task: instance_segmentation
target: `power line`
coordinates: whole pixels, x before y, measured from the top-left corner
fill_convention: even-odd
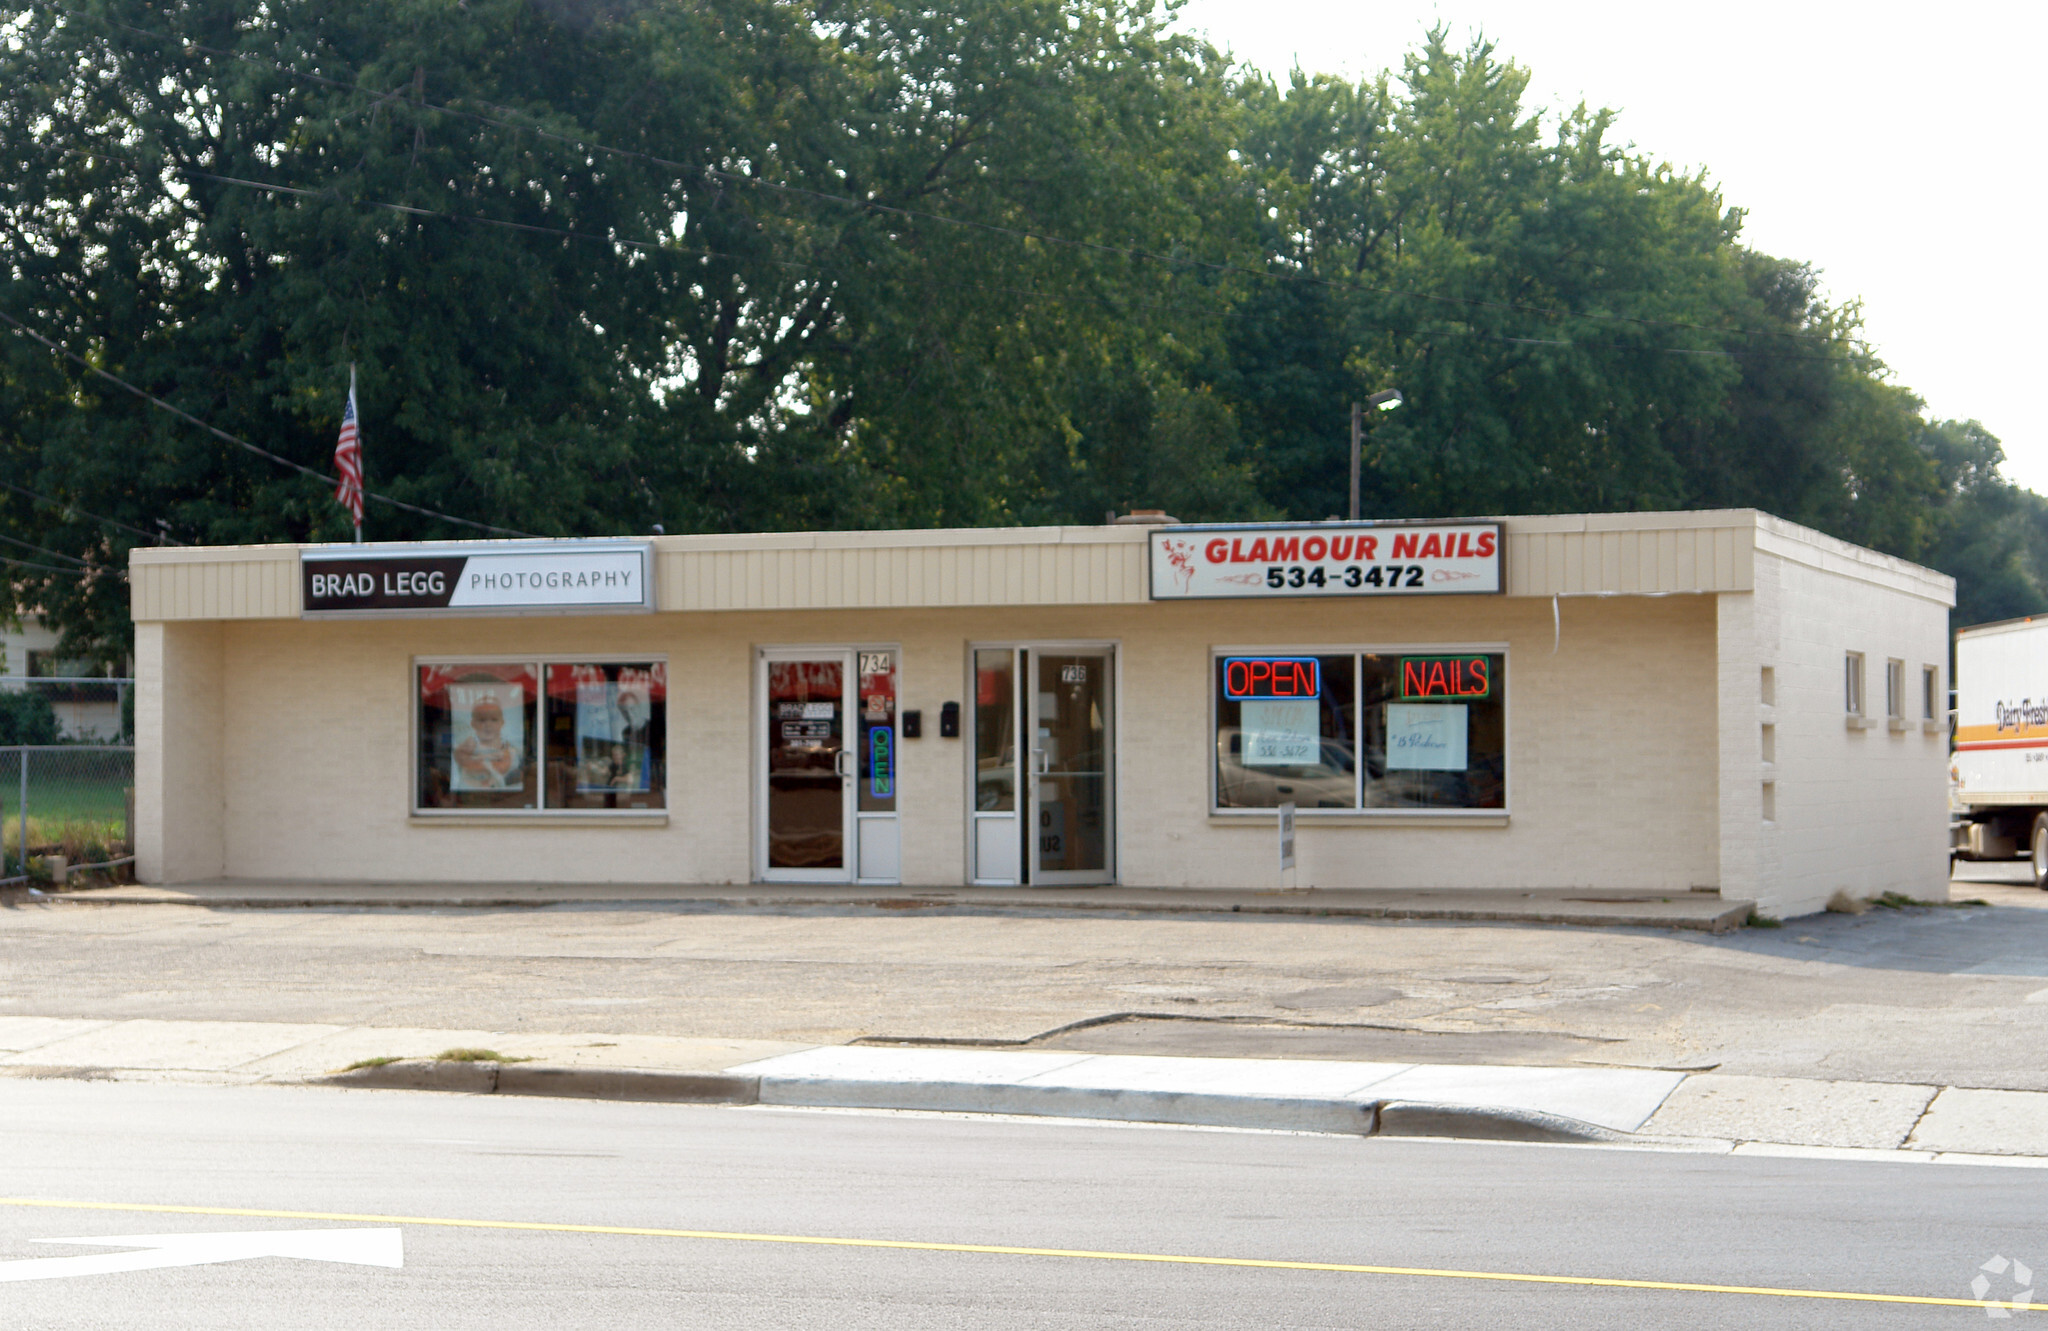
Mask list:
[[[0,556],[0,564],[17,567],[29,568],[62,575],[84,577],[90,573],[106,570],[86,569],[73,569],[39,563],[6,556]]]
[[[390,211],[406,215],[476,224],[651,252],[724,258],[740,262],[765,262],[778,267],[831,275],[833,266],[774,258],[760,259],[710,249],[639,240],[377,200],[344,198],[332,190],[316,190],[217,174],[172,161],[171,169],[231,186]],[[1643,347],[1627,343],[1521,337],[1472,328],[1400,329],[1382,324],[1382,330],[1422,338],[1448,336],[1469,337],[1515,344],[1697,356],[1807,361],[1852,362],[1855,357],[1718,348]],[[1023,296],[1035,300],[1059,300],[1059,294],[987,283],[938,282],[910,277],[912,284],[950,290],[966,287]],[[1184,310],[1192,307],[1127,297],[1126,302],[1157,309]],[[138,161],[91,149],[72,151],[145,165]]]
[[[0,319],[50,350],[159,408],[239,448],[321,481],[325,485],[333,479],[326,474],[248,442],[216,427],[88,361],[42,335],[1,310]],[[404,502],[380,493],[365,491],[366,497],[395,508],[471,528],[514,537],[525,537],[531,534],[463,518]]]
[[[497,116],[416,98],[408,99],[414,106],[608,155],[642,161],[671,170],[874,213],[878,212],[1177,267],[1194,267],[1274,281],[1298,282],[1401,299],[1534,314],[1553,319],[1581,319],[1701,331],[1712,335],[1839,340],[1830,333],[1715,327],[1686,321],[1558,309],[1512,301],[1495,301],[1373,286],[1364,283],[1169,255],[970,219],[963,219],[872,199],[862,200],[671,159],[644,151],[618,147],[503,118],[518,111],[484,102]],[[269,68],[288,76],[343,90],[371,94],[381,102],[395,97],[359,81],[335,80],[259,56],[212,47],[180,37],[103,19],[112,28],[177,46],[187,53],[197,52]],[[32,4],[79,20],[91,17],[47,0],[28,0]]]
[[[45,504],[84,516],[155,542],[162,542],[182,546],[188,544],[172,537],[166,532],[153,533],[109,517],[86,510],[71,502],[57,499],[1,479],[0,486]]]
[[[0,541],[77,564],[87,571],[98,571],[103,567],[87,560],[10,536],[0,534]]]

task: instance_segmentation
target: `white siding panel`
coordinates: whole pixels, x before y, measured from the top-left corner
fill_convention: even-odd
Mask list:
[[[1141,604],[1148,599],[1148,549],[1141,529],[1042,529],[697,536],[656,539],[656,606],[669,612],[969,606]],[[1937,599],[1952,598],[1952,584],[1940,575],[1745,509],[1722,512],[1506,518],[1506,590],[1510,596],[1666,594],[1751,590],[1759,546],[1811,567]],[[146,548],[132,553],[132,611],[138,622],[187,619],[291,618],[300,613],[296,547]]]

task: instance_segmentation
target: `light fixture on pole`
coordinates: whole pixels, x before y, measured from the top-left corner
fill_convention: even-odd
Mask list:
[[[1360,484],[1361,446],[1363,427],[1361,404],[1354,401],[1351,405],[1350,436],[1350,488],[1349,519],[1354,522],[1359,519],[1360,505]],[[1370,395],[1363,404],[1384,413],[1393,411],[1404,404],[1404,396],[1397,387]]]

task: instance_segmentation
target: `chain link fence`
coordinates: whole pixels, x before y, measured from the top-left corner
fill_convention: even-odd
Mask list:
[[[133,679],[124,677],[24,675],[0,674],[0,746],[72,743],[118,744],[132,741]]]
[[[133,861],[134,751],[131,745],[57,744],[0,746],[0,874],[0,883],[63,882],[68,875],[83,873],[125,878]]]

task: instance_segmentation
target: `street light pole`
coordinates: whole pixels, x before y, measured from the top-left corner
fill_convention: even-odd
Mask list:
[[[1360,518],[1360,483],[1363,413],[1361,404],[1355,401],[1351,404],[1350,423],[1350,464],[1349,519],[1355,523]],[[1372,407],[1382,412],[1391,412],[1403,404],[1404,399],[1400,389],[1387,389],[1369,396],[1363,405]]]
[[[1355,401],[1351,403],[1350,416],[1349,519],[1354,522],[1358,521],[1360,509],[1360,485],[1362,418],[1361,405]]]

